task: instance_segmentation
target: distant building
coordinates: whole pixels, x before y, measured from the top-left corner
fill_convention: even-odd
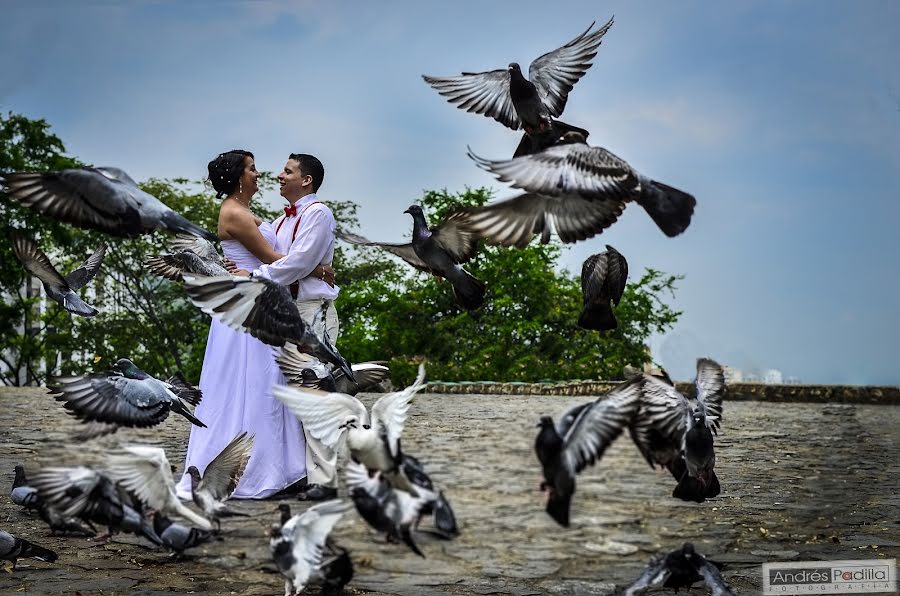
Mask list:
[[[764,383],[769,384],[783,384],[783,374],[780,370],[774,369],[770,369],[765,371],[763,378]]]
[[[730,384],[741,383],[744,379],[742,371],[733,367],[725,365],[723,368],[726,384]]]

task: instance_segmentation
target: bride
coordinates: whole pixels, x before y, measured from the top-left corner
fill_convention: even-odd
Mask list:
[[[253,451],[233,498],[262,499],[272,496],[307,476],[304,435],[299,422],[271,392],[273,385],[284,384],[285,380],[275,361],[275,349],[246,333],[234,330],[213,318],[210,328],[199,385],[204,397],[194,413],[207,424],[207,428],[192,427],[184,467],[195,466],[202,471],[209,463],[239,432],[246,431],[255,435]],[[233,150],[219,155],[208,164],[209,179],[219,198],[224,197],[218,218],[218,231],[224,255],[240,268],[253,271],[263,263],[270,263],[284,256],[274,250],[275,230],[272,225],[256,216],[250,209],[251,199],[258,190],[259,173],[256,168],[253,153],[241,150]],[[184,474],[177,488],[178,498],[191,499],[190,475]],[[328,269],[314,273],[327,279],[332,272]]]

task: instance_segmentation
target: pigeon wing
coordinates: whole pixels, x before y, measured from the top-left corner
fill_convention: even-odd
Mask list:
[[[563,460],[567,468],[575,473],[594,463],[596,459],[601,458],[606,449],[621,433],[634,417],[640,406],[641,396],[641,377],[635,377],[616,387],[606,395],[596,400],[592,406],[584,408],[563,437]]]
[[[607,251],[607,271],[605,285],[606,292],[611,298],[616,306],[618,305],[623,295],[627,283],[628,269],[628,265],[625,257],[610,245],[606,245]]]
[[[281,349],[276,359],[277,364],[288,381],[298,381],[302,380],[302,371],[308,369],[315,367],[318,361],[314,357],[300,351],[295,344],[288,342]]]
[[[583,264],[581,278],[582,291],[585,303],[595,303],[601,300],[603,289],[608,272],[608,257],[607,253],[598,253],[587,258]]]
[[[413,384],[401,391],[386,394],[375,402],[372,408],[373,425],[380,436],[386,436],[391,455],[396,457],[400,451],[399,443],[405,423],[410,403],[414,396],[428,385],[424,382],[425,376],[424,364],[420,363],[417,376]]]
[[[132,427],[144,427],[156,425],[168,416],[168,403],[160,398],[147,383],[114,374],[99,373],[80,377],[56,377],[51,381],[50,388],[57,401],[65,402],[64,406],[80,419],[98,422],[111,423]]]
[[[78,516],[90,503],[91,495],[103,480],[103,476],[94,470],[84,466],[76,467],[50,467],[41,469],[30,478],[29,485],[36,489],[42,498],[48,503],[52,505],[65,517],[71,517]]]
[[[362,391],[363,391],[381,382],[390,376],[390,368],[381,363],[377,362],[365,362],[352,365],[352,368],[356,382]],[[342,374],[339,370],[335,376]]]
[[[98,272],[106,253],[107,246],[104,242],[83,264],[74,270],[66,277],[66,281],[72,290],[78,290],[88,283]]]
[[[399,244],[401,243],[387,243],[373,242],[357,234],[344,231],[338,230],[335,237],[351,244],[365,246],[373,246],[379,248],[399,257],[415,268],[428,273],[436,273],[416,253],[411,243]]]
[[[178,501],[174,493],[175,487],[174,480],[169,462],[162,448],[143,446],[125,446],[124,452],[111,457],[107,469],[110,476],[124,488],[132,493],[140,500],[151,508],[164,511],[170,510],[173,500]]]
[[[708,358],[700,358],[697,362],[697,376],[695,381],[697,389],[697,399],[700,405],[705,411],[708,423],[715,432],[720,427],[723,408],[723,401],[725,390],[725,380],[723,368],[716,362]]]
[[[687,429],[687,420],[691,412],[691,406],[687,400],[672,384],[652,375],[643,374],[642,404],[631,428],[632,436],[636,444],[651,466],[657,463],[653,456],[653,436],[657,434],[670,445],[680,448],[684,434]]]
[[[345,429],[339,428],[349,419],[354,418],[361,424],[367,424],[370,416],[364,405],[354,397],[339,393],[325,393],[284,386],[275,386],[272,391],[275,397],[286,405],[301,422],[306,432],[323,442],[328,447],[335,447]]]
[[[455,262],[460,264],[469,261],[477,252],[478,235],[466,226],[466,216],[461,212],[450,213],[437,227],[431,230],[433,239],[444,249],[448,252]]]
[[[202,398],[202,393],[200,389],[190,384],[184,376],[182,372],[178,371],[165,382],[167,389],[173,393],[182,400],[193,406],[198,406]]]
[[[345,483],[349,492],[356,488],[360,488],[373,497],[377,497],[382,484],[381,476],[380,472],[376,472],[371,476],[366,466],[350,459],[345,468]]]
[[[169,248],[170,252],[175,253],[189,251],[195,254],[202,259],[219,265],[224,268],[224,263],[214,244],[208,240],[188,234],[180,233],[169,243]]]
[[[45,173],[13,173],[4,175],[9,195],[14,200],[51,218],[81,227],[97,229],[115,236],[126,237],[142,233],[140,214],[124,188],[100,169],[86,167]]]
[[[591,199],[627,200],[632,197],[638,183],[635,173],[625,161],[600,147],[591,147],[582,143],[569,143],[550,147],[543,151],[506,160],[490,160],[479,157],[469,149],[468,155],[481,168],[493,174],[501,181],[528,192],[553,196],[570,193],[578,194]]]
[[[710,590],[711,596],[734,596],[734,593],[728,585],[717,567],[707,560],[703,560],[699,566],[698,571],[704,580],[706,587]]]
[[[613,24],[612,17],[605,25],[595,31],[591,31],[595,23],[591,24],[586,31],[563,46],[545,54],[533,61],[529,68],[529,78],[535,86],[542,101],[554,117],[559,117],[564,110],[569,92],[592,65],[592,60],[595,56],[604,36]]]
[[[616,222],[625,205],[617,201],[598,201],[585,199],[577,195],[572,195],[556,197],[527,193],[512,198],[473,208],[465,208],[461,210],[467,228],[489,243],[524,248],[536,234],[540,234],[543,242],[549,241],[551,233],[555,231],[563,243],[571,243],[592,237]]]
[[[659,555],[652,560],[645,568],[637,579],[622,592],[623,596],[639,596],[645,594],[647,590],[654,586],[660,585],[668,579],[670,572],[668,569],[665,555]]]
[[[287,341],[297,340],[303,336],[305,326],[296,305],[285,287],[265,278],[253,277],[216,276],[212,277],[184,277],[185,290],[195,306],[233,328],[248,332],[253,336],[270,345],[281,346]]]
[[[507,68],[476,73],[464,71],[460,76],[447,77],[434,77],[423,74],[423,79],[450,102],[467,111],[493,118],[505,126],[513,130],[519,130],[521,123],[510,96],[510,75]]]
[[[187,250],[179,253],[154,256],[145,261],[145,265],[154,273],[169,280],[182,282],[184,274],[210,277],[215,276],[225,276],[230,274],[223,266],[211,261],[206,261],[191,251]]]
[[[45,284],[63,291],[69,287],[66,280],[59,274],[46,255],[33,240],[12,233],[12,247],[15,255],[27,272],[36,277]]]
[[[198,487],[198,492],[207,491],[217,500],[221,501],[229,498],[236,488],[245,470],[250,457],[254,442],[254,435],[249,435],[246,431],[239,434],[211,461],[204,471],[201,481]]]
[[[282,535],[291,535],[295,562],[292,570],[294,574],[293,581],[295,586],[306,584],[312,571],[320,566],[326,540],[333,528],[343,515],[349,510],[349,506],[346,502],[339,500],[330,500],[312,507],[303,513],[295,516],[288,521],[282,529]]]

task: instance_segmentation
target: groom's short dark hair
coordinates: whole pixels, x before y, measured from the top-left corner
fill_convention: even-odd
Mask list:
[[[321,185],[324,179],[324,167],[320,160],[314,156],[309,154],[297,154],[291,153],[289,159],[297,161],[302,175],[310,175],[312,179],[313,192],[317,192]]]

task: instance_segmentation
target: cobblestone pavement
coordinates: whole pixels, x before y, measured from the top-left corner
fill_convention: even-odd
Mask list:
[[[723,428],[717,440],[718,470],[724,490],[720,497],[701,505],[673,500],[671,478],[649,468],[625,434],[600,462],[579,476],[571,529],[558,528],[543,511],[544,496],[538,493],[539,469],[532,447],[540,414],[555,415],[584,397],[422,395],[415,400],[403,444],[407,451],[420,457],[453,504],[463,532],[454,542],[442,542],[424,535],[417,538],[428,559],[422,559],[373,535],[353,512],[336,529],[337,542],[351,549],[357,573],[347,594],[555,594],[608,594],[635,578],[651,555],[692,540],[700,551],[726,565],[724,573],[738,594],[760,593],[761,561],[900,557],[900,407],[824,404],[726,403]],[[0,573],[0,593],[26,592],[47,593],[187,592],[225,594],[282,594],[283,583],[270,562],[266,530],[276,517],[274,501],[236,502],[235,507],[253,516],[225,522],[222,540],[193,550],[187,561],[175,561],[135,539],[119,536],[105,546],[88,539],[51,537],[41,521],[10,504],[5,487],[0,492],[0,527],[60,552],[56,565],[23,559],[14,574]],[[67,437],[78,424],[42,389],[2,389],[0,475],[9,487],[14,464],[23,462],[30,471],[49,464],[100,463],[103,452],[124,441],[164,445],[173,464],[180,465],[188,430],[182,418],[173,415],[157,430],[128,431],[84,444],[73,444]]]

